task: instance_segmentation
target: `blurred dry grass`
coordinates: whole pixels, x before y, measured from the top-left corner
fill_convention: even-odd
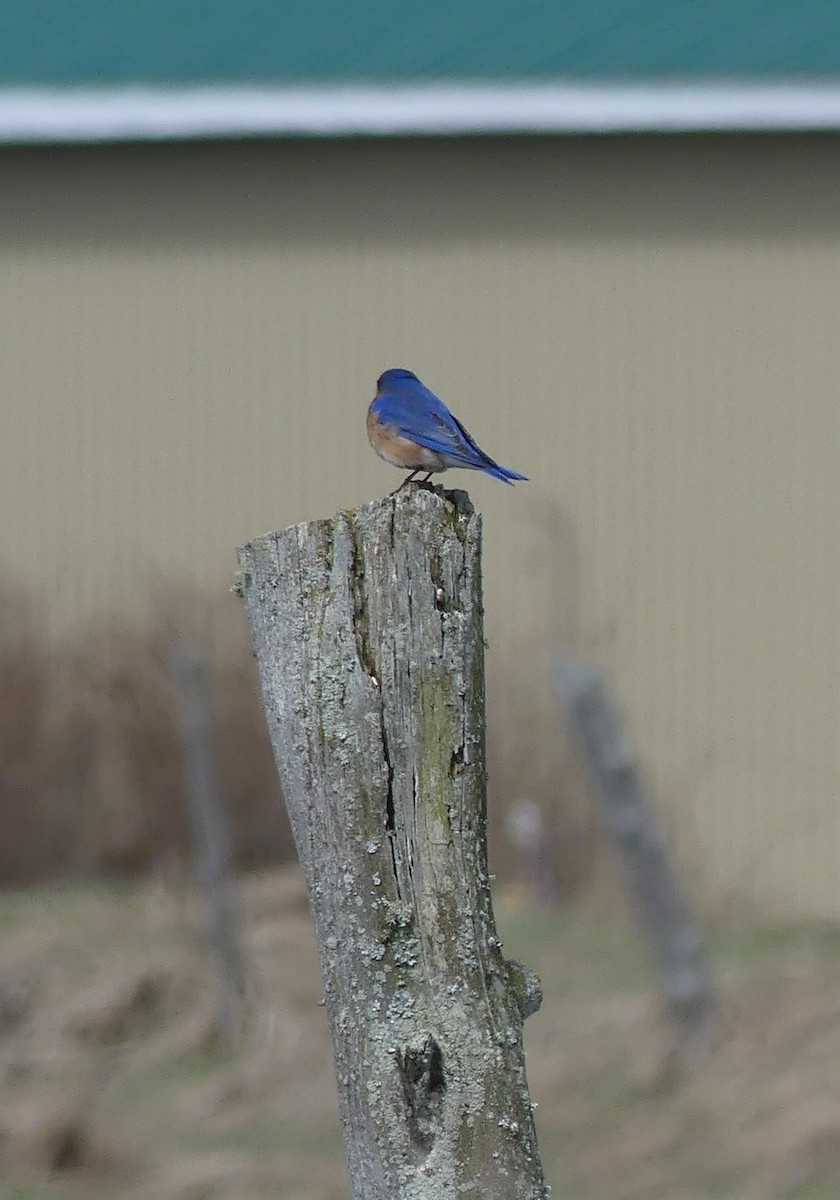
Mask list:
[[[206,1198],[335,1200],[348,1194],[336,1115],[335,1088],[311,925],[295,867],[244,876],[242,921],[251,973],[251,1023],[236,1054],[218,1047],[197,900],[180,865],[189,852],[168,654],[175,638],[187,638],[207,655],[214,687],[214,709],[240,864],[289,856],[291,846],[265,732],[243,613],[235,598],[161,587],[150,591],[144,614],[131,622],[102,621],[57,642],[27,593],[6,587],[0,594],[0,808],[5,829],[0,848],[0,1069],[0,1200],[202,1200]],[[718,941],[725,1021],[720,1045],[696,1077],[682,1080],[671,1072],[655,994],[587,803],[584,782],[563,735],[561,719],[534,681],[539,652],[532,646],[494,691],[489,736],[493,864],[506,882],[497,903],[508,952],[538,969],[544,983],[544,1009],[527,1023],[529,1072],[546,1168],[556,1196],[587,1200],[835,1200],[840,1193],[840,934],[835,926],[732,930]],[[555,854],[563,910],[552,915],[532,912],[515,886],[518,865],[497,824],[509,803],[523,797],[541,802]],[[111,883],[69,883],[14,892],[7,886],[61,875],[110,877]]]
[[[500,878],[533,887],[532,864],[523,860],[511,843],[506,817],[512,804],[524,800],[538,804],[554,879],[554,890],[560,902],[569,903],[589,895],[611,870],[611,855],[597,821],[583,768],[566,734],[563,714],[550,693],[547,677],[548,651],[532,648],[524,662],[507,664],[497,694],[490,694],[487,742],[489,835],[491,867]],[[538,664],[541,670],[528,670]]]
[[[252,976],[251,1021],[238,1052],[221,1052],[212,1033],[213,994],[199,937],[200,915],[192,891],[172,878],[139,884],[52,886],[0,896],[0,974],[6,995],[0,1016],[0,1200],[203,1200],[214,1196],[242,1200],[338,1200],[348,1195],[336,1115],[335,1088],[311,924],[297,870],[291,867],[242,878],[242,918]],[[725,1015],[720,1045],[696,1077],[682,1079],[671,1072],[655,996],[637,942],[621,918],[595,919],[579,911],[551,916],[510,904],[504,893],[496,901],[507,952],[537,968],[544,984],[544,1008],[526,1024],[529,1071],[545,1166],[556,1197],[583,1200],[834,1200],[840,1193],[840,934],[835,926],[729,930],[717,943]]]
[[[4,833],[0,843],[0,883],[22,883],[65,875],[124,874],[180,863],[189,855],[182,768],[169,659],[174,639],[185,636],[206,655],[211,675],[221,766],[230,806],[238,862],[250,864],[291,857],[293,851],[264,724],[244,615],[236,597],[162,587],[151,590],[143,613],[130,619],[104,618],[59,639],[51,638],[42,615],[26,592],[5,586],[0,592],[0,804]]]
[[[16,885],[64,877],[119,876],[180,867],[190,854],[170,655],[174,642],[185,638],[203,653],[209,666],[221,766],[231,813],[238,863],[251,866],[293,857],[294,851],[264,723],[245,614],[240,600],[226,592],[161,584],[150,588],[144,602],[127,617],[104,616],[59,638],[51,637],[43,614],[23,589],[0,586],[0,816],[5,834],[0,841],[0,884]],[[490,808],[494,823],[494,869],[510,879],[521,867],[504,834],[503,817],[510,803],[525,797],[541,803],[557,873],[559,894],[565,901],[579,896],[594,877],[601,843],[581,778],[559,729],[561,718],[545,685],[517,677],[517,666],[510,664],[489,713]],[[529,661],[545,663],[545,650],[531,646]]]

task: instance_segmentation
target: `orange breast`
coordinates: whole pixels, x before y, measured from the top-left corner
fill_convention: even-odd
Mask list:
[[[370,443],[380,457],[395,466],[411,470],[421,468],[434,469],[438,456],[399,434],[392,426],[382,424],[370,409],[367,416],[367,431]],[[429,462],[430,458],[434,458],[435,463]]]

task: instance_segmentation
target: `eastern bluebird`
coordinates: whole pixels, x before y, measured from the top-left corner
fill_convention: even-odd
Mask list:
[[[378,455],[390,464],[411,471],[395,491],[398,491],[421,472],[426,472],[425,483],[436,473],[452,467],[481,470],[508,484],[528,477],[501,466],[480,449],[466,429],[450,412],[443,402],[408,369],[394,368],[385,371],[378,379],[376,395],[368,410],[367,430],[370,443]]]

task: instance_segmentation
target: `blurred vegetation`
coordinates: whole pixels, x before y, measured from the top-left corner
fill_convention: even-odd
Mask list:
[[[205,1196],[242,1200],[343,1200],[347,1195],[326,1018],[307,903],[295,866],[242,876],[242,916],[251,975],[250,1021],[242,1046],[223,1051],[213,1032],[213,990],[201,939],[201,909],[190,885],[168,876],[141,883],[48,886],[0,896],[2,1008],[0,1126],[0,1200],[28,1197],[38,1200],[196,1200]],[[830,925],[719,930],[712,947],[721,981],[723,1020],[719,1046],[693,1077],[680,1076],[669,1055],[669,1036],[643,950],[625,919],[585,905],[555,914],[533,912],[515,888],[499,890],[497,918],[507,953],[536,967],[544,983],[544,1008],[525,1025],[529,1075],[544,1159],[554,1196],[579,1200],[712,1200],[822,1200],[840,1195],[840,931]]]
[[[160,586],[130,619],[108,618],[58,637],[24,589],[0,590],[0,815],[0,1200],[202,1200],[206,1198],[341,1200],[347,1195],[327,1026],[306,897],[294,865],[266,868],[294,857],[265,729],[244,615],[235,597]],[[829,922],[768,926],[752,912],[718,925],[711,944],[721,984],[723,1020],[719,1046],[695,1076],[682,1077],[674,1066],[653,975],[632,924],[554,705],[523,680],[534,660],[493,690],[488,733],[492,854],[499,925],[508,954],[536,968],[543,981],[545,1004],[526,1026],[529,1076],[546,1169],[555,1197],[579,1200],[826,1200],[840,1196],[840,926]],[[249,1023],[242,1046],[228,1052],[218,1043],[200,903],[187,870],[190,856],[169,657],[176,638],[187,638],[206,655],[213,683],[214,712],[239,866],[254,868],[242,876],[242,923],[250,972]],[[534,911],[527,867],[504,840],[504,811],[523,797],[540,803],[557,875],[559,911]]]
[[[175,700],[169,662],[174,640],[187,637],[206,657],[212,680],[214,712],[223,777],[231,811],[237,862],[246,866],[291,858],[293,849],[263,719],[248,634],[240,602],[230,594],[162,587],[150,590],[144,605],[129,617],[106,616],[60,637],[52,636],[43,614],[23,589],[0,588],[0,668],[4,685],[0,692],[0,809],[4,832],[0,844],[0,884],[21,884],[70,876],[118,876],[178,867],[190,858],[182,758],[175,718]]]
[[[223,780],[230,808],[237,864],[247,867],[293,859],[294,849],[268,740],[243,604],[227,591],[162,585],[151,587],[131,614],[110,614],[56,637],[26,589],[0,585],[0,667],[5,686],[0,690],[0,887],[68,878],[112,878],[183,869],[191,856],[170,654],[175,641],[185,639],[205,657],[213,691],[213,711]],[[508,878],[522,866],[504,835],[504,815],[511,803],[527,796],[541,804],[562,900],[577,898],[593,882],[601,843],[582,779],[559,732],[561,717],[546,687],[524,687],[511,676],[510,686],[499,686],[491,709],[488,742],[493,868]]]

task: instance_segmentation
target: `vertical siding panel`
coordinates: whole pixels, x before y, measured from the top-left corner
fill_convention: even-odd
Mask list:
[[[397,478],[365,445],[362,416],[377,373],[387,365],[410,365],[441,391],[486,448],[533,479],[515,491],[483,477],[451,476],[485,512],[487,604],[493,678],[540,691],[544,654],[560,637],[602,665],[619,694],[677,842],[710,900],[746,892],[761,903],[835,915],[840,911],[838,710],[840,553],[837,536],[840,219],[836,205],[840,170],[828,140],[697,138],[219,145],[3,152],[0,156],[0,298],[6,391],[0,452],[1,559],[10,571],[47,584],[56,623],[135,598],[150,575],[178,570],[213,587],[226,586],[235,544],[256,532],[364,500],[393,486]]]

